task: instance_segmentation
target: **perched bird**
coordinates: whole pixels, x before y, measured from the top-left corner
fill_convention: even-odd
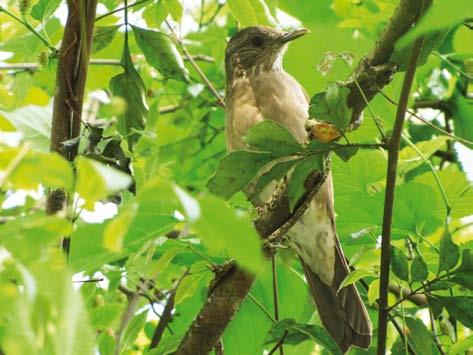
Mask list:
[[[308,139],[305,125],[308,115],[308,97],[301,85],[282,68],[283,57],[289,42],[306,34],[307,30],[303,29],[286,32],[262,26],[244,28],[232,37],[227,46],[225,60],[227,81],[226,90],[226,135],[227,147],[229,151],[245,148],[246,144],[243,138],[250,127],[266,119],[275,121],[286,127],[300,143]],[[339,290],[339,286],[350,271],[336,234],[333,199],[332,178],[330,174],[305,213],[287,234],[289,244],[300,257],[308,284],[314,299],[322,322],[342,351],[347,351],[352,345],[367,348],[371,342],[372,326],[366,309],[355,286],[351,285]],[[270,198],[272,191],[265,191],[260,199],[265,202]]]

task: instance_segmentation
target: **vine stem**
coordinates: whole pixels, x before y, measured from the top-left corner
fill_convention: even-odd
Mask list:
[[[274,317],[276,321],[279,321],[279,307],[278,286],[277,273],[276,260],[276,256],[274,253],[271,255],[272,273],[273,294],[274,308]],[[279,351],[280,355],[284,355],[283,345],[283,341],[284,339],[283,338],[279,347]]]
[[[109,12],[102,15],[96,17],[95,22],[96,22],[103,19],[116,13],[127,9],[132,7],[137,6],[146,2],[151,1],[149,0],[139,0],[129,5],[127,4],[124,6],[113,10]]]
[[[57,49],[49,43],[50,42],[37,31],[27,22],[24,21],[20,18],[12,13],[2,6],[0,6],[0,12],[3,12],[21,24],[26,28],[34,35],[44,44],[53,52],[57,52]]]
[[[388,142],[388,160],[386,186],[382,231],[381,254],[379,305],[378,332],[378,338],[377,355],[385,355],[386,351],[387,325],[389,316],[388,297],[390,262],[391,233],[392,225],[395,188],[401,136],[406,115],[409,97],[416,70],[417,64],[423,43],[423,37],[419,37],[414,43],[411,52],[403,84],[392,135]]]

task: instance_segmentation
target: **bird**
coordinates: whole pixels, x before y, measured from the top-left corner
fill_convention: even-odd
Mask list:
[[[248,148],[244,138],[250,127],[266,120],[271,120],[283,125],[301,144],[309,139],[305,124],[308,119],[309,98],[301,84],[283,68],[283,57],[290,42],[308,33],[307,29],[300,29],[285,31],[265,26],[251,26],[240,30],[229,39],[225,54],[226,87],[225,92],[225,132],[228,152]],[[329,171],[327,178],[303,215],[286,234],[288,243],[295,251],[301,261],[306,280],[322,323],[344,354],[353,346],[368,348],[372,338],[372,326],[368,313],[356,288],[353,284],[339,290],[340,285],[350,271],[336,232],[332,175]],[[269,200],[276,186],[274,181],[258,198],[263,202]]]

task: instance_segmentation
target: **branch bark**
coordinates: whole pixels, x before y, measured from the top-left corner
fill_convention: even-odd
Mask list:
[[[422,37],[415,41],[410,56],[403,84],[392,135],[388,142],[388,162],[383,220],[381,250],[380,283],[379,311],[378,326],[378,338],[377,355],[384,355],[386,352],[386,346],[387,326],[389,313],[388,302],[388,298],[390,259],[391,243],[390,245],[396,178],[401,136],[406,115],[409,97],[417,66],[418,61],[423,43]]]
[[[68,0],[68,16],[61,47],[58,56],[58,68],[56,80],[56,94],[54,98],[50,149],[60,154],[68,160],[73,160],[77,153],[77,146],[70,150],[61,143],[79,136],[80,132],[81,117],[84,91],[88,68],[88,61],[92,37],[97,0],[88,1],[78,0]],[[53,193],[48,200],[48,213],[53,213],[62,209],[63,201],[55,201]],[[86,21],[83,28],[82,21]]]
[[[212,289],[206,302],[183,338],[176,353],[177,355],[206,354],[213,348],[229,323],[236,313],[249,292],[255,280],[255,276],[250,274],[236,266],[232,266],[224,275],[217,275]],[[383,87],[389,83],[392,75],[396,69],[389,61],[396,41],[414,24],[416,18],[420,11],[420,0],[401,0],[398,7],[372,52],[361,60],[353,76],[343,84],[351,90],[348,99],[349,106],[353,108],[352,123],[356,123],[366,105],[379,91]],[[325,180],[324,174],[320,174],[315,180],[294,213],[289,212],[287,200],[284,190],[277,193],[269,205],[264,206],[262,214],[255,224],[260,235],[264,238],[268,237],[272,240],[276,240],[286,232],[296,221],[299,216]],[[366,95],[366,101],[357,84]]]
[[[62,42],[58,55],[58,67],[53,108],[50,148],[52,152],[57,152],[65,158],[71,161],[76,157],[78,150],[78,145],[69,148],[62,144],[63,142],[79,136],[80,132],[83,101],[88,68],[88,63],[93,31],[94,22],[97,4],[97,0],[86,1],[82,0],[67,0],[68,15]],[[49,193],[46,208],[47,214],[53,214],[64,209],[67,204],[68,198],[65,190],[54,190]],[[69,249],[69,241],[66,237],[63,243],[63,247],[67,253]]]

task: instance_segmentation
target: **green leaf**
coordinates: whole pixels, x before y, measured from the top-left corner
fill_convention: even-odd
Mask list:
[[[129,345],[133,344],[139,333],[142,329],[146,321],[148,310],[145,310],[140,313],[134,316],[128,324],[125,329],[123,335],[121,345],[120,345],[122,349],[126,349]]]
[[[183,6],[179,0],[163,0],[163,4],[168,13],[170,14],[174,21],[178,22],[181,20],[183,13]]]
[[[75,162],[77,173],[76,191],[85,201],[84,207],[87,209],[93,209],[95,202],[100,200],[115,192],[126,189],[132,181],[130,176],[120,171],[92,160],[82,157],[78,157]]]
[[[462,255],[462,261],[460,267],[456,270],[454,275],[451,280],[452,281],[461,285],[473,291],[473,256],[470,249],[464,249]]]
[[[146,95],[146,89],[143,81],[133,65],[128,46],[125,44],[122,60],[122,64],[124,72],[112,78],[110,82],[110,90],[114,96],[122,97],[125,101],[127,105],[123,113],[118,114],[117,128],[118,132],[127,138],[130,150],[139,139],[139,135],[133,130],[140,130],[144,129],[148,111],[145,95]]]
[[[248,215],[242,211],[238,211],[232,208],[224,201],[213,196],[204,196],[198,199],[200,210],[197,216],[191,216],[192,226],[209,250],[220,255],[227,253],[230,257],[235,257],[238,263],[243,267],[256,273],[261,270],[264,263],[261,246],[260,239]]]
[[[255,176],[261,168],[275,158],[269,153],[254,152],[241,150],[230,153],[221,160],[214,176],[209,181],[207,186],[211,192],[224,198],[228,199],[237,192],[243,190]]]
[[[297,323],[292,319],[284,319],[273,324],[266,337],[264,345],[278,342],[282,338],[286,331],[288,331],[284,339],[284,344],[298,344],[307,340],[312,340],[321,346],[332,354],[342,354],[342,353],[335,342],[323,327],[311,324],[301,324]]]
[[[120,303],[109,303],[102,306],[93,309],[91,313],[91,324],[95,329],[104,330],[111,326],[114,321],[118,319],[123,308]]]
[[[443,235],[440,241],[439,254],[439,271],[448,271],[454,267],[455,267],[460,257],[459,248],[456,244],[453,243],[450,231],[447,223],[445,223],[445,227]]]
[[[262,151],[270,152],[278,157],[292,155],[296,154],[302,150],[302,146],[297,142],[289,131],[282,125],[274,121],[269,120],[265,120],[253,126],[249,129],[245,137],[245,140],[251,148],[254,147]]]
[[[412,281],[415,282],[421,282],[426,280],[428,276],[428,269],[426,264],[423,259],[420,255],[416,255],[411,265],[411,271]]]
[[[368,304],[370,305],[374,304],[379,297],[379,293],[380,281],[381,280],[377,279],[370,283],[367,295],[368,297]]]
[[[339,86],[337,83],[330,83],[326,92],[317,94],[310,100],[309,114],[311,118],[322,120],[329,123],[333,123],[341,133],[346,131],[351,121],[352,109],[348,107],[347,100],[350,91],[348,88]]]
[[[43,22],[50,17],[54,13],[61,3],[61,0],[39,0],[32,8],[30,14],[33,18],[41,22]]]
[[[93,40],[92,45],[92,53],[97,52],[107,47],[113,40],[120,26],[117,25],[113,26],[96,26],[94,30]]]
[[[10,112],[0,110],[0,116],[4,117],[15,126],[16,130],[22,134],[24,140],[32,143],[34,149],[44,152],[49,152],[50,148],[51,123],[52,109],[51,107],[45,107],[29,105],[30,106],[23,107]]]
[[[266,25],[276,25],[275,21],[271,14],[267,5],[263,0],[228,0],[227,4],[233,17],[240,23],[241,27],[244,27],[261,24]]]
[[[448,353],[448,355],[452,355],[463,354],[467,352],[469,350],[473,348],[473,335],[471,335],[463,339],[452,345]]]
[[[302,159],[295,167],[291,176],[288,183],[288,192],[289,206],[291,211],[293,210],[299,201],[306,191],[306,182],[308,178],[312,176],[314,172],[322,170],[324,165],[324,157],[318,156],[309,156],[309,157]]]
[[[42,153],[34,151],[29,151],[24,155],[21,148],[6,148],[0,152],[0,172],[4,173],[15,159],[19,159],[18,164],[14,167],[6,181],[15,189],[37,189],[40,184],[46,187],[57,188],[62,188],[67,190],[71,190],[73,185],[73,174],[71,166],[66,160],[56,153]]]
[[[165,6],[163,0],[158,2],[154,2],[146,7],[144,11],[142,16],[146,23],[149,28],[159,28],[169,14]]]
[[[438,281],[434,282],[427,287],[427,291],[448,290],[446,289],[448,289],[456,285],[454,284],[456,283],[449,281],[439,280],[441,281]]]
[[[98,337],[99,351],[100,355],[112,355],[114,354],[115,346],[115,341],[114,337],[106,333],[101,333]]]
[[[471,99],[464,96],[460,91],[461,90],[456,89],[450,101],[453,107],[452,111],[452,115],[455,123],[454,130],[455,135],[470,141],[473,141],[473,126],[471,123],[471,118],[473,114],[473,104]],[[473,148],[471,145],[469,148]]]
[[[473,328],[473,297],[464,296],[448,297],[440,296],[437,295],[429,297],[429,303],[431,299],[437,301],[446,308],[449,314],[454,317],[458,320],[463,324],[469,328]]]
[[[271,166],[270,169],[264,172],[260,175],[256,177],[255,183],[251,183],[248,186],[247,192],[250,200],[257,197],[264,189],[268,184],[274,181],[278,182],[281,179],[290,171],[290,169],[300,161],[300,159],[293,159],[285,161],[279,162]]]
[[[339,291],[343,288],[353,284],[361,279],[365,277],[378,277],[375,273],[370,270],[362,269],[358,269],[351,272],[346,277],[342,282],[339,287]]]
[[[360,147],[354,146],[342,146],[338,145],[336,149],[334,149],[335,154],[337,154],[342,160],[346,162],[351,158],[358,152],[359,148]]]
[[[134,26],[132,26],[136,41],[144,55],[148,63],[161,73],[166,78],[171,78],[189,83],[189,74],[179,53],[169,36],[161,32],[144,29]]]
[[[394,274],[401,279],[405,281],[408,281],[409,277],[409,273],[407,257],[404,255],[403,251],[392,245],[391,250],[391,267]]]
[[[470,0],[457,0],[452,7],[452,3],[447,0],[436,0],[431,6],[418,24],[398,41],[400,47],[403,47],[414,41],[419,36],[437,30],[446,29],[459,23],[464,19],[469,17],[473,17],[473,10]]]
[[[105,248],[112,252],[120,252],[122,249],[125,236],[126,235],[131,224],[137,213],[137,207],[135,203],[125,209],[106,226],[103,237],[103,242]]]
[[[425,162],[417,153],[412,147],[408,146],[400,151],[399,157],[399,161],[398,170],[399,174],[404,175],[408,172],[412,170],[425,163]],[[417,149],[423,153],[426,158],[430,158],[433,154],[444,147],[449,138],[444,136],[441,136],[430,140],[417,143],[416,144]]]
[[[409,330],[409,339],[414,349],[417,354],[428,355],[432,355],[432,342],[430,333],[426,327],[420,319],[408,316],[409,317],[405,317],[406,324]]]

